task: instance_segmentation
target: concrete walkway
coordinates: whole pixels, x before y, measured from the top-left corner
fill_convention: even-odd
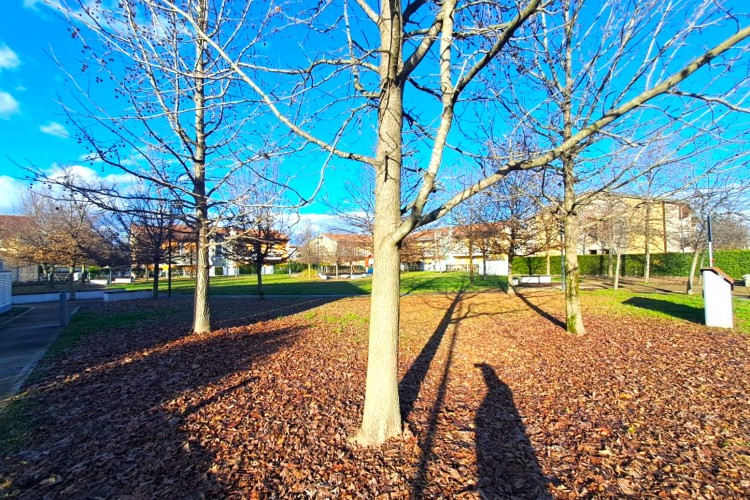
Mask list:
[[[60,322],[60,306],[58,302],[28,304],[29,310],[0,325],[0,405],[17,392],[31,371],[60,333],[62,329]],[[71,301],[68,305],[69,317],[78,309],[76,302]]]

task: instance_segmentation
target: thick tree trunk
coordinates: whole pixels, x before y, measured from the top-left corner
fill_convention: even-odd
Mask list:
[[[565,287],[566,309],[566,324],[568,332],[575,335],[585,335],[585,330],[580,303],[579,292],[579,286],[580,276],[577,255],[577,244],[579,229],[578,219],[577,214],[569,212],[565,220]]]
[[[400,1],[386,1],[381,4],[382,12],[380,26],[383,51],[380,64],[381,92],[379,114],[375,192],[374,237],[374,263],[369,330],[368,362],[363,417],[360,431],[352,438],[355,442],[367,446],[379,445],[389,438],[400,434],[402,429],[398,390],[398,343],[400,312],[400,242],[394,241],[392,235],[401,222],[400,210],[403,112],[403,82],[398,81],[397,77],[401,64],[401,41],[402,27]]]
[[[698,262],[701,252],[696,249],[693,254],[693,259],[692,257],[689,276],[687,281],[686,292],[688,295],[692,295],[694,291],[694,279],[696,270],[698,266]]]
[[[566,153],[562,157],[564,200],[563,198],[565,260],[564,264],[565,278],[566,324],[568,332],[575,335],[581,335],[585,334],[579,295],[579,271],[577,255],[577,248],[579,237],[579,224],[577,210],[575,188],[575,158],[572,153]],[[563,91],[562,115],[563,121],[563,140],[567,141],[572,137],[574,120],[572,98],[574,77],[573,72],[572,53],[573,23],[569,16],[568,10],[563,8],[566,20],[564,27],[564,40],[565,52],[563,60],[563,67],[565,75],[565,83]]]
[[[203,215],[198,218],[197,246],[196,285],[194,299],[193,333],[205,333],[210,332],[210,307],[209,302],[210,280],[209,270],[210,266],[208,237],[207,216]]]
[[[209,265],[210,267],[208,228],[208,205],[206,195],[205,165],[206,157],[205,109],[205,83],[204,79],[205,47],[205,41],[199,40],[196,44],[196,62],[194,72],[195,83],[196,87],[193,98],[195,106],[195,140],[193,160],[193,168],[194,172],[193,181],[195,208],[197,245],[196,272],[196,286],[194,298],[194,308],[193,333],[206,333],[210,331],[210,313],[209,296],[210,282]],[[199,4],[197,17],[202,29],[207,29],[207,13],[205,0],[202,0]]]
[[[509,255],[508,264],[508,286],[507,290],[509,295],[515,295],[515,290],[513,286],[513,274],[512,259]]]

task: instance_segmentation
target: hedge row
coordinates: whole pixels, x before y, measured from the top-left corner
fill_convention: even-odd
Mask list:
[[[679,277],[688,277],[693,253],[657,253],[651,255],[650,276]],[[750,250],[722,250],[714,252],[714,264],[735,279],[739,279],[746,274],[750,274]],[[578,261],[581,274],[604,276],[608,274],[611,257],[613,265],[615,256],[605,255],[578,255]],[[546,274],[546,257],[516,257],[513,261],[513,274]],[[645,264],[645,255],[639,255],[623,255],[621,261],[621,276],[643,276]],[[552,274],[560,274],[560,256],[552,256],[549,261]],[[708,256],[704,253],[698,267],[707,266]]]

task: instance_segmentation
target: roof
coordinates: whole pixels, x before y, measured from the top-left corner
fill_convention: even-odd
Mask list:
[[[9,231],[17,234],[22,231],[27,229],[33,225],[34,221],[31,216],[21,215],[0,215],[0,231]]]

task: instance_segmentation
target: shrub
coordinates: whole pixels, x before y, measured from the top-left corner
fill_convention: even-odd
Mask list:
[[[651,257],[650,275],[666,277],[688,277],[693,253],[653,253]],[[714,252],[714,260],[715,266],[720,268],[735,279],[739,279],[744,275],[750,273],[750,250],[722,250]],[[610,255],[578,255],[579,268],[582,275],[605,276],[609,268]],[[516,257],[513,262],[513,273],[518,274],[546,274],[546,259],[543,255],[533,257]],[[626,254],[621,257],[621,276],[642,276],[645,268],[645,256],[641,254]],[[560,274],[560,256],[550,256],[550,266],[552,274]],[[707,265],[705,256],[703,265]],[[613,261],[616,256],[612,255]]]

